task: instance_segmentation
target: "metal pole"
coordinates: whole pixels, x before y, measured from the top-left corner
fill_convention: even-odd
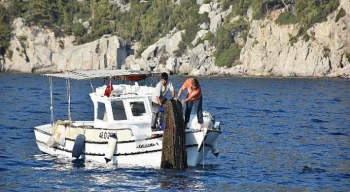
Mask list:
[[[204,133],[204,128],[202,128],[203,136],[203,146],[202,150],[203,156],[203,170],[204,168],[204,150],[205,146],[204,139],[205,134]]]
[[[71,110],[70,112],[71,105],[71,101],[70,86],[70,82],[69,78],[66,79],[67,85],[67,90],[68,104],[68,115],[69,121],[71,124]]]
[[[53,125],[54,121],[53,105],[53,96],[52,81],[52,76],[49,77],[50,87],[50,102],[51,106],[50,104],[51,118],[51,125]]]

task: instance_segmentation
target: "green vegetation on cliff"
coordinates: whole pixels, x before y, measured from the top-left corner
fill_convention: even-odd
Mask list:
[[[175,53],[180,56],[191,44],[195,37],[200,25],[205,22],[209,22],[208,14],[198,14],[199,7],[194,0],[183,0],[179,1],[167,0],[149,0],[145,1],[129,0],[112,1],[108,0],[87,0],[83,1],[73,0],[7,0],[0,4],[0,47],[2,56],[9,45],[11,26],[14,19],[18,17],[24,18],[27,25],[53,29],[56,36],[75,35],[77,44],[83,44],[97,39],[106,34],[114,34],[123,38],[129,43],[140,42],[141,47],[136,54],[140,54],[143,50],[174,29],[178,31],[185,30],[183,41]],[[204,3],[219,2],[222,10],[226,10],[232,7],[232,12],[224,19],[224,23],[215,34],[209,32],[206,38],[217,50],[214,55],[217,59],[216,66],[231,66],[238,59],[241,46],[235,41],[240,38],[245,41],[249,30],[249,24],[246,18],[251,7],[252,19],[262,19],[274,10],[284,8],[284,11],[275,22],[279,24],[299,23],[301,27],[300,36],[305,35],[305,30],[317,22],[325,21],[327,15],[335,10],[339,5],[339,0],[221,0],[204,0]],[[344,15],[343,11],[339,11],[338,19]],[[128,11],[120,7],[130,5]]]
[[[0,4],[0,17],[1,15],[0,22],[0,49],[1,55],[4,55],[5,53],[5,49],[7,49],[8,48],[10,44],[9,43],[11,36],[10,26],[11,20],[9,17],[9,15],[7,12],[7,10],[4,5]]]

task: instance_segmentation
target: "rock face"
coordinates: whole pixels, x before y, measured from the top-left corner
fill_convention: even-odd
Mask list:
[[[52,56],[52,61],[57,67],[58,71],[64,70],[87,69],[95,69],[116,68],[120,68],[126,57],[126,46],[124,40],[115,36],[103,36],[101,39],[79,46],[72,47],[64,50],[58,53],[54,53]]]
[[[308,30],[307,33],[311,38],[306,41],[300,38],[294,43],[290,43],[290,36],[295,36],[298,31],[298,27],[293,25],[283,26],[279,26],[275,24],[274,20],[252,21],[248,37],[246,44],[241,52],[240,59],[243,64],[243,73],[247,75],[262,76],[307,76],[320,77],[327,76],[331,77],[336,76],[342,76],[349,77],[350,67],[350,8],[349,1],[342,0],[340,6],[345,10],[347,14],[337,22],[335,22],[335,16],[337,11],[329,16],[327,21],[316,25]]]
[[[12,56],[7,55],[6,61],[3,66],[5,71],[13,71],[26,73],[35,72],[53,72],[65,70],[84,69],[100,69],[121,67],[127,55],[125,41],[119,37],[105,35],[98,40],[79,46],[74,46],[74,37],[70,36],[62,38],[56,38],[53,32],[48,30],[25,26],[23,18],[17,18],[13,24],[13,38],[11,41],[10,52],[12,52]]]
[[[333,14],[329,15],[327,21],[316,25],[308,30],[307,33],[310,39],[306,41],[300,36],[294,44],[290,39],[297,34],[299,29],[297,25],[286,25],[280,26],[276,24],[274,19],[258,20],[253,20],[248,16],[251,24],[248,36],[240,55],[240,61],[231,68],[222,67],[222,69],[214,65],[215,59],[211,54],[216,50],[207,42],[199,43],[208,31],[215,33],[218,27],[223,24],[223,19],[231,10],[224,12],[220,12],[220,8],[216,3],[204,4],[199,8],[199,13],[203,13],[207,12],[210,19],[210,25],[201,24],[201,29],[192,43],[194,48],[186,51],[186,53],[180,57],[173,58],[172,56],[168,57],[166,68],[165,69],[159,61],[159,54],[155,54],[154,57],[142,58],[147,61],[152,60],[152,68],[157,71],[165,71],[196,76],[217,74],[220,75],[239,75],[262,76],[285,76],[289,77],[293,76],[320,77],[350,77],[350,2],[346,0],[341,0],[339,8]],[[335,17],[340,8],[345,9],[346,15],[336,22]],[[281,10],[271,13],[276,19]],[[163,45],[168,45],[173,42],[161,40]],[[157,48],[153,48],[153,53]],[[158,41],[155,45],[159,45]]]
[[[276,25],[275,20],[282,10],[273,11],[269,19],[261,20],[252,20],[250,8],[248,12],[248,18],[243,18],[250,22],[249,32],[246,42],[241,38],[234,40],[243,46],[240,55],[240,60],[235,62],[231,68],[215,66],[215,59],[212,55],[215,50],[208,41],[204,40],[205,35],[210,32],[215,34],[218,28],[225,23],[225,19],[232,9],[222,11],[219,3],[213,2],[206,4],[199,0],[196,2],[201,5],[199,9],[200,14],[208,14],[210,22],[201,24],[196,37],[192,42],[193,49],[181,50],[178,46],[185,31],[171,31],[168,35],[149,47],[142,53],[140,59],[128,54],[124,40],[115,36],[106,35],[95,41],[82,45],[74,46],[74,36],[56,38],[53,33],[48,30],[25,26],[24,20],[18,17],[13,24],[13,38],[8,52],[4,59],[0,57],[1,71],[35,72],[58,71],[64,70],[118,68],[136,70],[150,70],[158,72],[165,71],[172,74],[181,74],[197,76],[208,75],[235,75],[268,76],[347,77],[350,78],[350,2],[346,0],[340,0],[340,6],[335,12],[329,15],[326,22],[316,24],[307,31],[309,39],[305,40],[301,37],[292,41],[291,37],[295,36],[299,29],[297,25]],[[335,22],[336,15],[341,8],[345,10],[346,15]]]

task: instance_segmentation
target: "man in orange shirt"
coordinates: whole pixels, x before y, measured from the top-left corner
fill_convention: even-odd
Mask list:
[[[200,124],[200,129],[204,128],[203,127],[203,123],[202,104],[202,98],[201,89],[198,80],[193,78],[188,78],[181,87],[178,92],[178,97],[179,99],[181,95],[183,91],[183,90],[187,88],[188,92],[187,91],[186,99],[182,100],[183,105],[184,104],[186,103],[185,116],[185,125],[187,129],[187,124],[189,121],[192,108],[193,104],[196,107],[198,123]]]

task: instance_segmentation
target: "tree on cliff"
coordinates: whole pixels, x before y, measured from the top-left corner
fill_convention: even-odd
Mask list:
[[[208,14],[198,14],[200,5],[192,0],[183,0],[174,2],[173,0],[160,0],[140,2],[139,0],[118,1],[118,2],[106,0],[32,0],[28,1],[22,0],[8,0],[4,2],[0,2],[2,17],[0,29],[1,30],[0,41],[1,45],[8,45],[10,29],[13,19],[20,16],[26,19],[27,24],[43,27],[52,28],[56,35],[70,35],[73,33],[76,37],[76,43],[80,44],[95,40],[106,34],[114,34],[125,39],[128,43],[141,42],[141,48],[136,52],[139,54],[147,47],[174,29],[178,31],[185,30],[185,34],[183,37],[183,44],[190,47],[202,23],[210,24]],[[298,36],[299,37],[304,35],[306,30],[315,23],[325,20],[327,15],[335,10],[339,5],[339,0],[224,0],[204,0],[203,3],[211,3],[211,6],[217,6],[223,11],[232,6],[232,11],[226,18],[222,18],[223,24],[218,31],[210,34],[215,37],[211,39],[212,45],[218,48],[216,55],[217,58],[222,57],[218,61],[226,61],[218,65],[230,66],[235,58],[223,56],[219,54],[229,55],[227,50],[234,50],[235,53],[240,50],[240,46],[236,45],[235,38],[239,37],[245,40],[249,29],[249,24],[247,18],[249,7],[252,11],[252,18],[255,20],[262,19],[269,15],[273,10],[284,8],[286,11],[275,21],[279,24],[299,23],[302,27]],[[231,22],[236,16],[240,16],[246,19],[239,19],[239,21]],[[123,9],[117,4],[124,3],[124,6],[130,6],[129,9]],[[86,21],[89,22],[90,26],[84,27],[82,23]],[[220,6],[214,2],[218,2]]]
[[[36,25],[42,27],[52,27],[55,21],[53,18],[55,14],[56,9],[53,9],[54,4],[48,0],[30,0],[28,6],[28,10],[25,18],[27,22],[31,25]]]
[[[112,5],[110,5],[110,1],[108,0],[91,0],[92,20],[92,34],[90,34],[94,37],[100,37],[105,34],[111,34],[114,30],[114,24],[111,22],[113,17],[111,10]]]
[[[8,48],[10,44],[9,43],[11,37],[11,33],[10,28],[8,25],[8,14],[6,14],[7,10],[6,9],[3,5],[0,4],[0,51],[1,49],[0,54],[1,55],[3,56],[5,54],[4,50]]]

